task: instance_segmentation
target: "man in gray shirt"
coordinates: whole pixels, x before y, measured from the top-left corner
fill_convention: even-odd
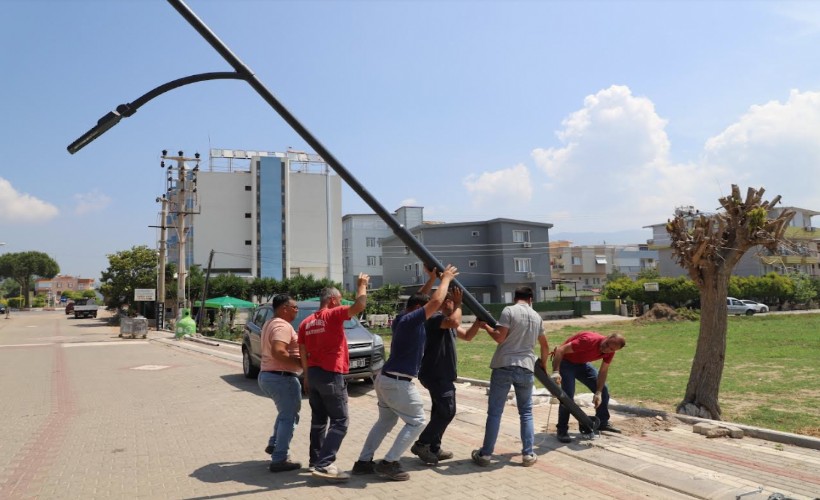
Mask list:
[[[533,352],[536,341],[540,344],[541,360],[542,365],[546,370],[549,348],[540,315],[532,309],[533,293],[530,287],[520,287],[515,290],[514,303],[503,310],[495,329],[485,325],[486,330],[498,344],[490,365],[492,372],[489,391],[488,410],[483,444],[481,448],[472,452],[472,459],[479,466],[488,466],[498,437],[501,417],[510,387],[514,387],[517,407],[520,418],[520,429],[522,445],[522,465],[526,467],[533,465],[538,457],[533,453],[534,429],[532,410],[532,396],[534,381],[534,364],[538,359]]]

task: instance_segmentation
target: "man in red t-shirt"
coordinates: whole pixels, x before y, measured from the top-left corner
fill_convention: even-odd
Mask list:
[[[347,343],[344,331],[344,322],[365,310],[367,286],[370,277],[363,273],[358,276],[356,301],[350,306],[341,305],[342,294],[335,288],[325,288],[320,295],[320,308],[303,320],[299,327],[298,340],[303,370],[305,374],[304,385],[312,412],[309,451],[309,466],[314,476],[337,481],[345,481],[350,477],[335,466],[336,455],[346,434],[348,426],[348,400],[347,387],[344,376],[349,371],[349,360]]]
[[[555,350],[553,358],[553,370],[551,378],[560,385],[568,397],[573,398],[575,391],[575,380],[579,381],[594,392],[593,401],[600,424],[599,430],[619,433],[622,432],[609,423],[610,415],[608,410],[609,394],[606,382],[609,367],[616,352],[626,346],[625,338],[617,332],[606,337],[596,332],[584,331],[570,337]],[[568,432],[569,410],[562,404],[559,408],[559,416],[557,426],[557,437],[560,442],[567,443],[572,441]],[[596,370],[590,362],[602,359],[600,371]]]

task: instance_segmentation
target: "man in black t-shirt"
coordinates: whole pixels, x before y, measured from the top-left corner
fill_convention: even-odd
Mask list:
[[[410,450],[428,465],[436,465],[438,461],[452,458],[452,452],[441,450],[441,443],[444,432],[456,413],[455,381],[457,376],[457,357],[455,339],[459,338],[469,341],[473,339],[484,322],[477,321],[467,331],[460,327],[462,314],[461,305],[463,293],[460,288],[454,287],[448,292],[440,309],[425,322],[425,329],[427,333],[422,362],[418,377],[423,386],[429,391],[432,401],[430,421]]]

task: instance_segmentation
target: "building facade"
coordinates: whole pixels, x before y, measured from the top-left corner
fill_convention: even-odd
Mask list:
[[[559,280],[565,286],[569,285],[578,290],[600,291],[606,282],[607,276],[617,270],[634,280],[640,272],[649,269],[655,269],[658,258],[658,252],[649,248],[647,244],[619,245],[587,245],[573,246],[571,242],[562,240],[550,243],[551,267],[553,280]]]
[[[343,217],[342,226],[343,287],[347,291],[355,291],[358,275],[363,272],[370,276],[370,287],[379,289],[383,284],[383,266],[382,243],[384,239],[394,234],[386,223],[376,214],[348,214]],[[406,228],[411,229],[423,223],[423,207],[400,207],[393,215],[397,222]]]
[[[551,287],[549,243],[549,230],[553,224],[506,219],[494,219],[487,221],[433,224],[426,223],[410,229],[411,234],[420,241],[441,263],[455,265],[459,270],[458,281],[482,303],[512,303],[514,289],[520,286],[530,286],[536,294],[536,300],[542,299],[545,291]],[[426,281],[423,264],[394,234],[382,240],[384,282],[402,285],[409,290],[419,287]]]
[[[191,203],[194,214],[188,222],[190,228],[186,242],[188,265],[197,264],[206,270],[212,250],[211,274],[231,273],[251,279],[256,277],[280,279],[300,275],[311,275],[318,279],[328,278],[337,282],[342,282],[341,179],[315,154],[291,151],[285,153],[212,149],[208,168],[197,171],[195,203]],[[168,246],[169,262],[175,262],[178,254],[178,239],[169,229]]]

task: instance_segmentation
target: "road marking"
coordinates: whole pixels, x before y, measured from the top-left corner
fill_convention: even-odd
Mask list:
[[[155,371],[170,368],[170,366],[160,365],[144,365],[140,366],[131,368],[133,370]]]
[[[31,344],[16,344],[4,345],[0,345],[0,348],[9,347],[28,347],[45,346],[49,346],[54,344],[52,343],[33,343]]]
[[[66,343],[60,344],[64,347],[75,347],[98,346],[110,346],[117,345],[115,346],[126,345],[135,345],[140,344],[144,345],[150,343],[147,341],[130,341],[116,342],[118,341],[108,342],[103,341],[101,342],[86,342]]]

